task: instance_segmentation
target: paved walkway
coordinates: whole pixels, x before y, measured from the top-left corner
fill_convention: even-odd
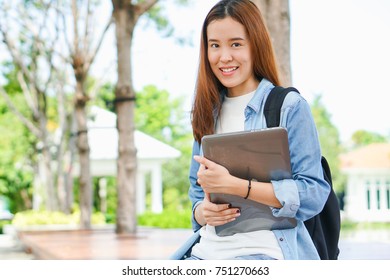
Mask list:
[[[128,235],[126,236],[116,235],[113,229],[99,229],[90,231],[74,230],[42,231],[35,231],[25,232],[20,235],[18,240],[9,235],[0,235],[0,260],[35,259],[61,260],[74,259],[86,259],[91,260],[95,259],[114,260],[118,259],[123,260],[139,259],[143,260],[152,259],[167,259],[191,234],[191,230],[171,229],[139,228],[138,233],[134,236]],[[390,241],[381,239],[373,240],[368,238],[365,240],[353,238],[345,238],[340,240],[340,260],[357,260],[361,259],[370,260],[390,260]]]
[[[12,235],[0,234],[0,260],[29,260],[34,259],[34,255],[30,254],[31,253],[26,252],[24,247],[20,242],[19,240],[15,239]]]
[[[32,253],[36,259],[57,259],[61,260],[74,259],[86,259],[91,260],[95,259],[114,260],[119,259],[124,260],[139,259],[143,260],[154,259],[167,259],[191,234],[191,230],[169,229],[139,228],[137,234],[133,235],[119,235],[112,229],[78,230],[38,231],[23,232],[19,233],[20,242],[23,244],[27,251]]]

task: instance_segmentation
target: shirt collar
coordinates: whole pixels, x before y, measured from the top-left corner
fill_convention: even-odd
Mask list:
[[[269,93],[274,86],[270,81],[264,78],[263,78],[259,84],[256,90],[255,94],[248,104],[247,108],[248,107],[253,110],[257,113],[261,112],[260,111],[266,96],[268,96]]]
[[[265,98],[269,93],[274,86],[270,81],[265,78],[263,78],[260,82],[253,97],[248,104],[245,114],[247,115],[247,108],[251,109],[257,113],[259,113],[263,105]],[[221,103],[222,103],[227,93],[227,92],[226,88],[221,91],[220,97]],[[213,113],[215,121],[218,115],[218,108],[214,108]]]

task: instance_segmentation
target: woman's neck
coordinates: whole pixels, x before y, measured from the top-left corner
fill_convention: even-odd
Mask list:
[[[235,87],[231,88],[227,88],[227,96],[230,97],[236,97],[240,96],[245,95],[252,92],[256,90],[260,82],[256,79],[254,79],[250,81],[247,81],[247,83],[240,86]]]

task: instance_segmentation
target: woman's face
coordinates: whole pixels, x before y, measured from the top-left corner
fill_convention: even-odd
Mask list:
[[[253,72],[253,65],[250,47],[246,32],[244,26],[230,17],[227,17],[223,19],[212,21],[207,28],[208,59],[213,72],[218,79],[228,90],[228,96],[230,97],[239,96],[253,91],[257,88],[258,83]]]

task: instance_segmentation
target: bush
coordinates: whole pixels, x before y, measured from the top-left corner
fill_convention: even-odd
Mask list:
[[[12,221],[4,220],[0,220],[0,234],[1,234],[5,233],[3,231],[3,227],[6,225],[10,224],[11,222]]]
[[[145,226],[164,228],[191,228],[191,210],[181,211],[164,210],[163,212],[158,214],[149,212],[143,214],[138,216],[138,225]]]
[[[76,225],[80,224],[80,212],[76,211],[71,214],[66,214],[62,212],[49,211],[45,211],[27,210],[28,211],[19,212],[15,215],[11,223],[16,226],[39,225],[59,224]],[[92,224],[105,224],[105,218],[103,214],[98,212],[92,214],[91,221]]]
[[[12,224],[15,226],[42,225],[56,224],[57,225],[78,225],[80,221],[80,215],[79,211],[76,211],[72,214],[68,215],[61,212],[38,211],[32,210],[19,212],[13,217]],[[137,217],[138,225],[143,226],[166,228],[191,228],[191,210],[181,211],[165,210],[161,213],[155,213],[147,212]],[[105,224],[107,217],[98,211],[92,215],[92,225]],[[115,223],[115,215],[110,218],[111,222]]]
[[[355,222],[348,220],[343,220],[341,224],[341,230],[344,231],[350,231],[369,230],[390,229],[390,223],[382,222]]]

